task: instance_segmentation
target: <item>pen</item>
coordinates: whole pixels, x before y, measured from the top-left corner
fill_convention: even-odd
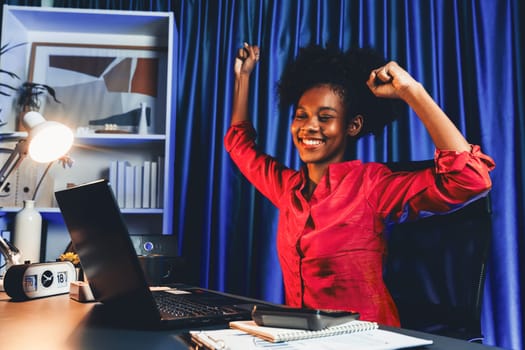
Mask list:
[[[197,346],[195,350],[199,350],[200,348],[210,350],[230,350],[223,340],[214,338],[202,331],[196,332],[190,332],[192,340],[196,343]]]

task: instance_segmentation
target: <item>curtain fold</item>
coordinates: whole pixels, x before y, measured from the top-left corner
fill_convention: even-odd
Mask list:
[[[523,67],[519,64],[523,45],[516,13],[524,13],[519,1],[426,1],[310,1],[276,2],[224,1],[223,5],[230,8],[227,18],[220,18],[209,6],[201,16],[218,32],[222,33],[223,47],[219,57],[212,55],[213,69],[218,70],[223,89],[208,89],[206,96],[217,96],[214,117],[221,120],[222,128],[214,138],[218,143],[227,129],[231,107],[232,68],[235,51],[246,41],[259,44],[262,49],[262,59],[252,78],[250,112],[259,134],[258,143],[268,153],[295,169],[300,165],[288,132],[291,111],[278,109],[274,87],[286,62],[297,53],[299,47],[312,43],[324,44],[335,43],[346,49],[352,46],[373,46],[390,58],[398,61],[424,85],[472,143],[481,144],[484,150],[496,159],[497,167],[493,174],[494,229],[495,233],[483,308],[483,325],[487,343],[514,349],[522,348],[522,307],[520,303],[522,276],[519,270],[523,255],[522,222],[519,213],[523,211],[523,135],[523,79]],[[220,144],[212,149],[221,156],[212,176],[220,176],[220,187],[208,187],[212,192],[202,194],[202,199],[194,204],[196,209],[214,196],[220,197],[219,205],[211,205],[218,224],[209,226],[209,231],[193,236],[198,229],[187,214],[181,229],[183,253],[189,254],[193,248],[211,241],[209,257],[195,258],[194,263],[201,267],[200,283],[212,288],[217,288],[278,302],[282,301],[282,282],[274,247],[277,211],[247,183],[224,154],[219,152]],[[413,113],[409,111],[406,116],[387,128],[383,137],[362,139],[356,155],[367,161],[431,159],[434,148],[426,131]],[[181,27],[181,41],[194,42],[199,30],[188,31]],[[199,103],[179,95],[179,108],[183,110],[189,102]],[[209,168],[204,164],[197,162],[190,165],[205,173]],[[203,240],[200,244],[190,244],[199,237]],[[185,198],[180,204],[192,202],[192,198]],[[210,117],[207,110],[200,118]],[[178,134],[177,138],[186,138],[186,134]]]
[[[289,134],[291,110],[278,107],[274,87],[285,65],[301,47],[311,43],[325,44],[332,43],[346,49],[352,46],[373,46],[389,58],[397,61],[420,81],[472,143],[480,144],[483,150],[494,158],[497,165],[493,174],[493,239],[483,306],[483,328],[486,343],[512,349],[523,349],[523,322],[522,287],[525,280],[524,220],[525,198],[525,155],[524,27],[525,5],[519,0],[427,0],[299,0],[295,1],[207,0],[137,1],[55,0],[54,6],[84,8],[156,11],[173,11],[178,29],[176,119],[174,194],[175,198],[174,223],[181,253],[187,260],[194,282],[202,286],[279,302],[283,300],[282,281],[274,244],[277,221],[277,210],[246,181],[231,162],[222,145],[222,139],[229,125],[233,84],[233,61],[237,50],[245,41],[261,45],[261,60],[252,77],[250,112],[259,134],[258,141],[261,148],[291,167],[298,168],[300,164]],[[432,158],[434,148],[426,131],[412,111],[404,110],[404,116],[386,128],[382,137],[361,139],[355,156],[367,161],[417,160]],[[4,1],[14,5],[39,5],[41,1]]]

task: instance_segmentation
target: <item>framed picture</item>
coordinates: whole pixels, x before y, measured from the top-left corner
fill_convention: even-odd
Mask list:
[[[73,128],[83,127],[99,130],[110,125],[125,132],[134,132],[139,121],[142,102],[147,106],[149,128],[151,132],[163,133],[162,125],[154,125],[155,115],[160,115],[163,121],[166,110],[167,49],[160,47],[136,46],[123,46],[37,42],[32,43],[29,67],[28,81],[47,85],[53,88],[60,103],[56,103],[51,97],[42,101],[42,112],[47,119],[60,121]]]

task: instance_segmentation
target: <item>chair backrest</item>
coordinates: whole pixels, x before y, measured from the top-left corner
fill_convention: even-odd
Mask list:
[[[482,339],[480,319],[482,298],[485,278],[485,266],[492,234],[490,198],[488,196],[477,200],[457,211],[444,215],[439,215],[412,222],[395,225],[388,234],[388,253],[384,273],[384,279],[399,309],[402,327],[473,341]],[[409,170],[424,167],[430,163],[426,161],[400,165],[388,165],[394,170],[404,169]]]

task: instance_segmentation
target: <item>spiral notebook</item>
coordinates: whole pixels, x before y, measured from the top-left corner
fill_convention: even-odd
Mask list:
[[[331,327],[323,330],[313,331],[258,326],[253,321],[231,321],[229,329],[209,330],[195,330],[189,332],[192,344],[199,349],[255,350],[266,348],[275,348],[291,350],[316,350],[321,348],[335,350],[386,350],[403,349],[431,345],[433,341],[378,328],[376,323],[357,320],[345,324]]]
[[[282,342],[332,336],[374,330],[378,328],[378,324],[374,322],[363,321],[359,320],[353,320],[353,321],[319,330],[308,330],[285,328],[259,326],[253,321],[233,321],[229,323],[230,327],[234,329],[237,329],[271,342]]]

